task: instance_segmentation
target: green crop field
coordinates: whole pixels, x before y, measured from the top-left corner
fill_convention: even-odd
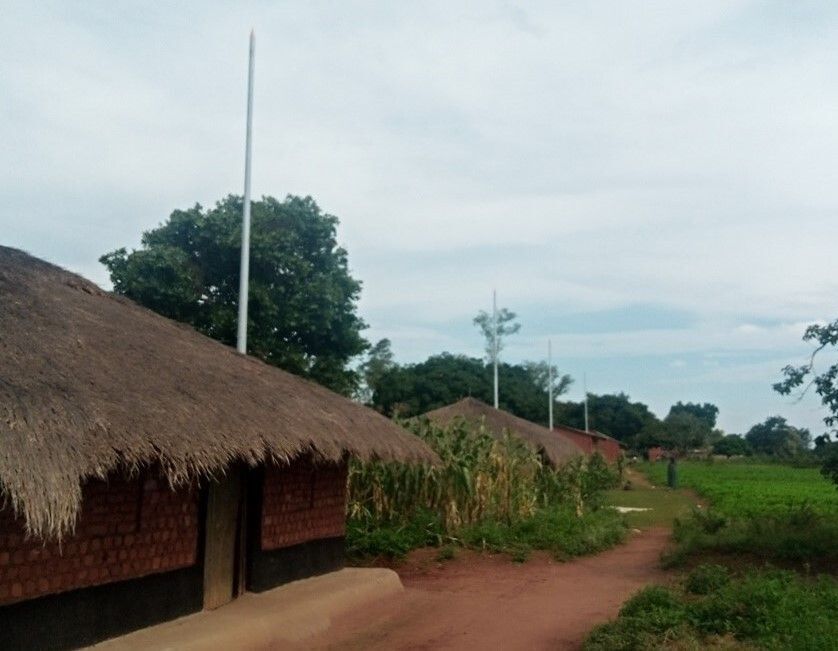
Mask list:
[[[796,468],[774,464],[717,461],[713,462],[693,461],[683,461],[678,464],[679,486],[691,488],[710,501],[715,509],[729,516],[753,516],[777,514],[804,505],[821,514],[838,515],[838,490],[814,468]],[[652,481],[658,484],[666,484],[667,463],[644,463],[642,469]]]

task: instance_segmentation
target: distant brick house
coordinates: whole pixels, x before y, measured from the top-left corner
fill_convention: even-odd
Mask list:
[[[580,456],[580,450],[574,443],[542,426],[491,406],[471,396],[454,403],[428,412],[419,418],[426,418],[437,425],[444,426],[456,421],[461,421],[480,428],[494,438],[501,439],[506,432],[532,445],[540,454],[545,463],[555,468],[562,466],[566,462]]]
[[[655,462],[665,458],[668,456],[668,452],[660,446],[654,446],[646,449],[646,456],[647,460],[651,462]]]
[[[571,441],[581,450],[586,454],[590,455],[596,452],[600,454],[610,463],[616,462],[622,454],[620,443],[611,437],[596,431],[587,431],[566,426],[555,426],[553,431],[557,434]]]
[[[0,246],[0,649],[70,649],[203,609],[221,606],[245,591],[263,591],[287,581],[337,569],[343,564],[347,461],[350,455],[407,461],[431,461],[435,456],[421,441],[383,417],[325,389],[246,356],[119,297],[108,294],[86,280],[13,249]]]

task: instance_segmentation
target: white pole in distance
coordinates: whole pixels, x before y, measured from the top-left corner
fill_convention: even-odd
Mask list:
[[[237,337],[237,351],[246,355],[247,345],[248,294],[249,288],[249,260],[250,238],[251,186],[252,121],[255,36],[251,30],[249,45],[248,89],[247,102],[245,174],[243,210],[240,273]]]
[[[548,339],[548,402],[549,400],[548,415],[549,429],[553,431],[553,380],[552,357],[551,339]]]
[[[494,386],[494,408],[499,409],[498,368],[498,355],[499,351],[498,332],[497,294],[496,290],[493,290],[493,364]]]

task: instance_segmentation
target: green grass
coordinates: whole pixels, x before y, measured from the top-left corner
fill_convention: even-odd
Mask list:
[[[601,509],[588,512],[579,518],[569,507],[556,506],[541,509],[532,517],[510,523],[486,520],[478,524],[463,527],[452,533],[447,533],[440,516],[426,511],[419,514],[406,523],[386,523],[375,525],[350,519],[347,525],[347,554],[354,561],[368,562],[377,558],[396,559],[419,547],[441,547],[440,558],[453,558],[455,548],[460,547],[509,554],[513,560],[524,562],[532,550],[546,550],[561,559],[592,553],[609,548],[623,541],[627,531],[625,519],[611,509]]]
[[[743,517],[781,514],[791,509],[805,506],[821,514],[838,516],[838,489],[814,468],[798,468],[773,464],[762,464],[737,461],[725,462],[682,461],[678,463],[679,482],[682,487],[692,488],[711,502],[714,509],[728,516]],[[642,469],[653,482],[659,485],[666,485],[666,463],[648,463],[641,465]]]
[[[736,557],[737,562],[759,565],[770,563],[803,569],[830,570],[838,561],[838,491],[814,469],[742,462],[708,462],[687,461],[679,463],[679,477],[681,485],[691,487],[712,503],[710,508],[677,518],[674,530],[675,547],[664,560],[669,565],[681,565],[709,555],[715,558],[726,556]],[[644,464],[643,469],[654,482],[665,482],[666,464]]]
[[[813,579],[813,573],[838,568],[838,491],[815,470],[770,464],[731,462],[686,462],[679,462],[680,485],[694,490],[711,503],[709,508],[688,510],[672,504],[668,516],[675,512],[674,548],[664,560],[670,565],[703,563],[684,576],[679,587],[647,587],[624,605],[617,619],[594,630],[585,644],[586,651],[628,651],[652,649],[771,649],[808,650],[833,649],[838,638],[838,581],[826,574]],[[657,487],[648,498],[639,491],[633,498],[613,492],[609,500],[626,506],[641,505],[645,499],[662,499],[661,514],[679,492]],[[662,486],[666,479],[666,464],[644,464],[642,468],[650,479]],[[798,569],[801,573],[775,569],[776,565]]]
[[[630,512],[625,514],[628,525],[632,527],[641,529],[659,526],[671,526],[676,518],[688,516],[695,503],[693,497],[684,490],[673,490],[657,487],[646,487],[635,483],[629,490],[617,489],[605,492],[604,497],[605,504],[609,506],[620,506],[634,508],[645,508],[650,510]]]
[[[624,604],[617,619],[595,629],[589,636],[584,647],[585,651],[637,651],[656,649],[766,649],[812,651],[833,649],[838,636],[838,582],[828,577],[811,580],[786,571],[751,571],[740,577],[731,576],[725,568],[717,566],[702,566],[694,570],[680,586],[671,588],[655,586],[644,589]]]
[[[510,524],[494,521],[488,521],[465,528],[459,534],[460,542],[467,547],[511,554],[514,560],[524,561],[531,550],[549,551],[559,560],[592,553],[612,547],[625,539],[626,531],[625,519],[613,510],[606,508],[586,513],[580,517],[567,507],[555,507],[540,510],[531,518]]]

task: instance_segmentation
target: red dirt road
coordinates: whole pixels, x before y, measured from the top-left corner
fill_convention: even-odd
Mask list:
[[[559,563],[545,556],[534,556],[524,564],[515,564],[505,557],[465,554],[440,566],[430,558],[425,562],[414,560],[398,570],[406,589],[401,598],[375,605],[360,615],[338,618],[326,632],[305,641],[305,648],[327,649],[578,649],[585,636],[594,626],[615,616],[621,604],[636,590],[650,583],[666,581],[668,575],[659,568],[659,557],[669,537],[668,529],[650,529],[636,535],[625,544],[595,556]]]

